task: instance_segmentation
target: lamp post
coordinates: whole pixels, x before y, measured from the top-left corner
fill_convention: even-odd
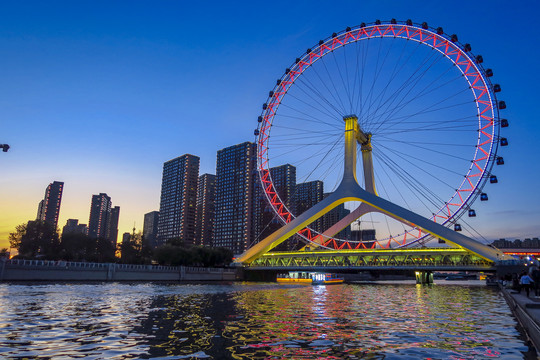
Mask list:
[[[1,148],[3,152],[7,152],[10,147],[8,144],[0,144],[0,148]]]

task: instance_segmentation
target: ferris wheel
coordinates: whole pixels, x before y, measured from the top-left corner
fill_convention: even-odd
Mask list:
[[[416,214],[457,231],[463,226],[457,221],[463,216],[476,217],[476,212],[472,206],[475,200],[488,201],[485,184],[498,182],[492,166],[505,164],[503,158],[497,155],[498,146],[508,146],[508,140],[500,135],[500,127],[508,127],[508,120],[500,118],[500,110],[506,109],[506,104],[495,97],[502,87],[491,82],[493,70],[483,67],[483,56],[473,54],[470,44],[458,42],[458,36],[445,34],[442,28],[431,28],[426,23],[416,24],[409,20],[402,22],[393,19],[388,22],[377,21],[348,28],[319,42],[299,56],[270,91],[255,131],[257,148],[257,167],[264,192],[270,206],[283,224],[293,221],[299,214],[291,201],[284,199],[272,177],[272,168],[288,163],[296,169],[297,184],[324,183],[324,193],[331,194],[339,188],[346,170],[343,148],[346,144],[344,120],[354,118],[359,147],[355,149],[359,166],[363,165],[364,175],[357,177],[358,184],[369,192]],[[343,222],[329,230],[313,223],[296,232],[306,244],[329,249],[350,249],[404,247],[423,244],[436,237],[413,222],[401,220],[394,214],[356,200],[346,201],[343,214],[349,223],[378,224],[376,239],[355,239],[343,235]]]

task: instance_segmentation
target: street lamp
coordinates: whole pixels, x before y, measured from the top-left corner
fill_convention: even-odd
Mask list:
[[[10,147],[8,144],[0,144],[0,148],[1,148],[3,152],[7,152]]]

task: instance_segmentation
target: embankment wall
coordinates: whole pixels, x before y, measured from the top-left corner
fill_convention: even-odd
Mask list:
[[[38,260],[10,260],[0,259],[0,281],[233,281],[237,279],[237,269],[219,268],[211,268],[175,266],[141,265],[106,263],[94,263]]]

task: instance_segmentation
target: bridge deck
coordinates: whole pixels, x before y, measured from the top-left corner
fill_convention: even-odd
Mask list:
[[[420,248],[418,249],[368,249],[356,250],[322,251],[273,252],[267,253],[255,260],[247,267],[251,270],[300,270],[305,269],[326,271],[355,270],[361,271],[374,269],[383,270],[421,270],[444,271],[463,271],[467,270],[478,271],[495,271],[494,263],[476,255],[468,250],[457,248]]]

